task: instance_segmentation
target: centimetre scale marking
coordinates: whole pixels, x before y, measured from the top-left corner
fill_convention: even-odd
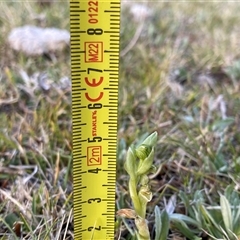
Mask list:
[[[70,1],[71,55],[72,89],[72,113],[73,135],[73,167],[74,189],[74,239],[79,240],[88,240],[92,239],[101,240],[114,240],[115,197],[117,134],[118,90],[119,52],[120,20],[120,0],[86,0]]]

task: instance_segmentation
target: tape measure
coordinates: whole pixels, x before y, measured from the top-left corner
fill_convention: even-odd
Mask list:
[[[104,240],[114,240],[115,208],[116,162],[117,142],[118,102],[119,49],[120,23],[120,0],[70,0],[71,55],[72,97],[73,151],[73,170],[74,192],[74,239],[81,240],[99,239]]]

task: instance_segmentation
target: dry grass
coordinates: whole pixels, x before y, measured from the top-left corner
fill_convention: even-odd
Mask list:
[[[69,51],[56,54],[57,61],[53,63],[43,56],[33,58],[14,53],[8,46],[6,37],[12,28],[27,24],[68,29],[68,3],[64,2],[65,7],[54,4],[52,13],[50,8],[42,8],[33,2],[1,2],[1,8],[5,10],[1,17],[1,73],[0,106],[1,123],[0,130],[0,162],[1,210],[1,239],[19,236],[29,239],[73,239],[72,189],[71,126],[71,90],[69,86],[62,87],[64,77],[70,77]],[[44,89],[44,86],[50,86],[49,90]],[[13,223],[17,224],[14,229]]]

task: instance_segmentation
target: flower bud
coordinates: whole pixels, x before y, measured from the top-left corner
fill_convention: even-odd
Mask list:
[[[150,190],[148,185],[144,185],[146,186],[141,186],[139,193],[138,192],[139,198],[141,203],[145,205],[146,203],[151,201],[152,199],[152,192]]]
[[[136,156],[141,160],[143,160],[148,157],[151,152],[152,148],[151,146],[145,144],[141,144],[136,150]]]
[[[155,165],[152,165],[150,169],[149,168],[149,173],[153,174],[157,172],[157,169]]]
[[[140,180],[140,184],[143,186],[145,186],[149,183],[149,179],[147,175],[143,175]]]
[[[154,156],[154,148],[152,148],[150,153],[147,158],[144,158],[146,159],[140,161],[137,171],[137,175],[139,176],[141,175],[148,174],[150,170],[152,167]]]
[[[140,217],[139,215],[135,220],[135,223],[138,230],[138,232],[139,236],[140,234],[139,239],[145,240],[149,240],[150,238],[149,230],[148,227],[147,220],[144,220],[146,219]]]

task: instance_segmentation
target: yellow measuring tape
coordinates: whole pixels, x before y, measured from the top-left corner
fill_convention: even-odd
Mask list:
[[[74,239],[81,240],[99,239],[104,240],[114,240],[115,206],[116,159],[117,143],[118,101],[119,48],[120,22],[120,0],[80,0],[70,1],[71,56],[72,88],[72,111],[73,133],[73,167],[74,189]]]

